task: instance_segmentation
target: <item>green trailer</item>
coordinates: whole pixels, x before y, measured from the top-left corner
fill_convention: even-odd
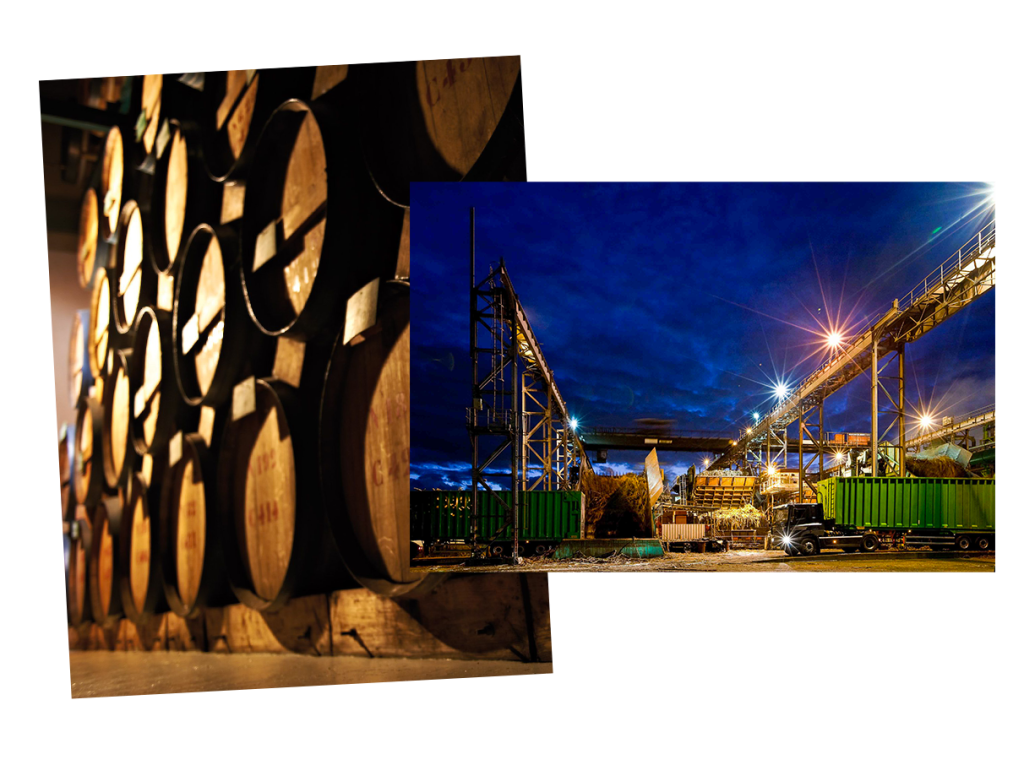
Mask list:
[[[882,546],[948,548],[990,550],[995,544],[995,480],[982,478],[866,477],[836,477],[823,480],[817,484],[817,503],[794,503],[777,509],[772,535],[775,542],[790,554],[812,554],[827,548],[872,551]]]
[[[519,536],[522,554],[533,555],[542,553],[564,540],[582,538],[585,499],[579,491],[520,491],[519,496]],[[411,538],[425,543],[428,547],[455,542],[469,542],[472,538],[471,517],[472,491],[413,491],[411,495]],[[511,525],[507,523],[507,511],[497,498],[507,503],[511,501],[511,491],[494,492],[480,491],[478,495],[480,523],[479,541],[488,545],[490,553],[497,556],[509,554],[513,535]]]

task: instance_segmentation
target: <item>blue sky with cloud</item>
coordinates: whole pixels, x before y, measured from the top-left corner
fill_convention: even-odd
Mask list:
[[[861,324],[914,286],[991,218],[990,188],[983,184],[414,184],[412,214],[412,484],[415,489],[468,485],[471,455],[464,414],[470,398],[469,331],[469,207],[477,206],[477,274],[503,258],[566,400],[583,425],[629,427],[642,417],[673,420],[673,429],[736,433],[771,401],[774,382],[797,380],[822,361],[821,326]],[[940,416],[994,403],[995,296],[990,293],[907,349],[907,402]],[[834,431],[863,432],[870,430],[870,376],[863,376],[826,401],[826,428]],[[642,452],[610,452],[610,470],[641,469]],[[670,477],[701,458],[700,454],[663,454],[662,463]]]

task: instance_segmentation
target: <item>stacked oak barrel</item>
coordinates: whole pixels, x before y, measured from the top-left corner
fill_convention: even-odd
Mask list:
[[[91,294],[90,310],[77,313],[71,331],[69,390],[78,416],[61,434],[62,510],[68,531],[68,616],[72,626],[87,620],[103,625],[124,617],[141,626],[168,609],[184,617],[236,601],[259,611],[273,611],[301,595],[360,586],[391,597],[414,592],[422,578],[409,567],[409,213],[411,181],[526,179],[519,60],[512,57],[350,66],[128,77],[120,91],[128,117],[108,132],[93,180],[82,201],[78,250],[78,280]]]

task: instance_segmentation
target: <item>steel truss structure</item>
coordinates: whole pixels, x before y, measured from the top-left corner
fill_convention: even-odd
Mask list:
[[[850,341],[836,354],[804,379],[728,451],[712,463],[711,468],[722,468],[746,459],[768,445],[774,433],[785,432],[793,422],[799,422],[799,446],[802,454],[805,433],[810,436],[822,471],[824,461],[822,420],[825,399],[869,369],[872,375],[871,394],[872,403],[871,432],[872,475],[878,475],[879,442],[895,427],[898,446],[898,471],[903,475],[907,444],[904,369],[906,344],[917,340],[995,287],[995,254],[996,232],[994,219],[948,258],[904,297],[893,301],[892,306],[876,317],[870,326]],[[806,415],[817,407],[817,440],[807,429]],[[892,415],[892,422],[879,434],[879,415]],[[879,389],[892,408],[879,409]],[[894,359],[897,367],[894,375],[881,375]],[[801,490],[806,471],[801,453]]]
[[[994,405],[950,418],[952,422],[943,425],[932,431],[921,433],[913,438],[907,440],[906,445],[907,449],[919,449],[935,441],[948,441],[965,448],[969,448],[967,442],[969,431],[978,427],[991,426],[995,423],[995,409]],[[990,428],[986,428],[986,436],[983,436],[983,447],[990,444],[986,437]]]
[[[467,411],[467,426],[472,444],[472,531],[474,552],[489,541],[480,539],[478,492],[482,490],[495,494],[490,481],[505,479],[511,492],[509,503],[494,495],[508,515],[498,534],[511,527],[513,534],[512,557],[519,559],[519,492],[538,489],[577,490],[585,473],[593,469],[572,426],[570,415],[524,310],[513,287],[503,260],[478,282],[475,276],[475,210],[470,211],[470,309],[471,313],[470,348],[472,376],[472,405]],[[508,451],[508,473],[491,468]],[[482,446],[491,447],[481,461]]]

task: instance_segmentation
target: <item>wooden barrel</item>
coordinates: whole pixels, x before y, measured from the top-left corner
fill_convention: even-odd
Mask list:
[[[289,100],[276,109],[261,134],[248,175],[241,233],[242,272],[249,314],[265,334],[307,337],[329,328],[333,336],[349,295],[376,277],[395,274],[402,224],[402,210],[389,203],[376,191],[357,152],[348,121],[336,105]]]
[[[290,98],[308,99],[310,95],[316,68],[285,68],[286,69],[238,70],[205,73],[201,122],[205,161],[209,176],[218,181],[243,178],[254,151],[260,129],[279,105]]]
[[[89,187],[84,194],[80,210],[77,251],[76,259],[79,285],[84,288],[88,288],[94,284],[99,271],[106,266],[109,255],[108,243],[100,238],[100,228],[101,222],[100,205],[95,188]]]
[[[74,461],[75,429],[75,425],[64,423],[59,430],[58,445],[59,468],[60,482],[61,486],[69,485],[71,480],[71,469]]]
[[[130,136],[132,163],[135,168],[151,173],[154,166],[154,154],[160,125],[164,79],[162,74],[135,76],[131,82]]]
[[[113,241],[116,235],[125,181],[125,146],[120,129],[115,125],[108,131],[104,146],[103,157],[100,166],[100,173],[98,201],[100,205],[99,216],[99,237],[109,242]]]
[[[202,223],[191,233],[176,281],[173,320],[175,375],[182,398],[189,405],[219,406],[230,396],[233,385],[246,375],[267,373],[270,340],[256,330],[246,311],[238,258],[238,238],[234,229],[226,226],[215,229]]]
[[[240,392],[233,397],[233,419],[225,428],[218,467],[218,506],[227,572],[233,590],[239,601],[257,610],[273,611],[284,605],[290,597],[351,587],[324,515],[317,476],[315,434],[309,426],[309,403],[287,384],[276,380],[250,380],[240,384]]]
[[[89,584],[90,607],[92,619],[97,625],[108,626],[115,622],[122,612],[119,579],[119,538],[122,516],[122,504],[119,498],[105,496],[93,511],[91,544],[88,549],[87,571]]]
[[[132,405],[130,371],[132,350],[111,350],[110,371],[104,385],[103,408],[103,437],[102,441],[104,478],[109,491],[125,485],[134,465],[136,455],[131,441]]]
[[[88,560],[92,539],[92,527],[85,506],[76,505],[70,532],[70,547],[68,561],[66,586],[67,590],[68,618],[69,624],[76,627],[89,619],[91,610],[88,592]]]
[[[89,390],[93,383],[94,374],[87,350],[90,327],[90,318],[88,310],[83,309],[75,312],[73,320],[69,347],[68,368],[69,399],[72,407],[76,407],[81,399],[88,394]]]
[[[121,603],[125,616],[135,623],[141,625],[146,623],[151,616],[166,610],[158,546],[159,513],[158,502],[154,502],[150,486],[140,472],[131,474],[124,496],[124,508],[118,544],[120,595]],[[159,478],[154,478],[153,485],[159,485]]]
[[[171,443],[170,459],[175,461],[169,466],[164,478],[161,497],[159,546],[165,596],[171,610],[183,617],[195,616],[201,607],[225,605],[235,600],[227,581],[216,513],[216,459],[201,436],[197,434],[179,435]]]
[[[175,428],[175,421],[182,401],[174,378],[171,316],[147,306],[139,311],[135,326],[131,368],[129,376],[132,401],[132,439],[136,453],[141,456],[164,448]]]
[[[523,152],[522,96],[519,56],[495,58],[457,59],[352,66],[349,76],[358,95],[363,153],[372,176],[382,193],[397,204],[408,206],[410,181],[501,180]]]
[[[144,237],[148,235],[143,226],[143,215],[136,200],[130,200],[123,205],[119,225],[118,239],[108,276],[111,280],[112,313],[117,331],[123,335],[132,331],[140,307],[154,303],[156,290],[156,273],[144,260]]]
[[[75,448],[73,472],[74,495],[78,504],[91,506],[98,502],[104,487],[104,475],[102,463],[102,437],[103,412],[101,403],[93,397],[88,397],[79,402],[77,413],[75,432]]]
[[[97,275],[91,296],[86,346],[89,366],[95,378],[102,378],[106,371],[105,365],[111,337],[111,287],[107,269],[103,267]]]
[[[396,595],[415,587],[423,575],[410,569],[409,424],[409,286],[402,282],[388,282],[381,287],[376,312],[377,322],[346,342],[345,330],[337,339],[324,384],[320,415],[320,469],[325,501],[334,534],[346,566],[360,584],[383,595]]]
[[[193,123],[183,123],[171,118],[168,127],[167,144],[157,162],[152,187],[152,199],[149,219],[151,223],[147,230],[153,266],[161,274],[173,274],[189,235],[196,225],[220,213],[220,188],[207,176],[201,148],[201,137]]]

